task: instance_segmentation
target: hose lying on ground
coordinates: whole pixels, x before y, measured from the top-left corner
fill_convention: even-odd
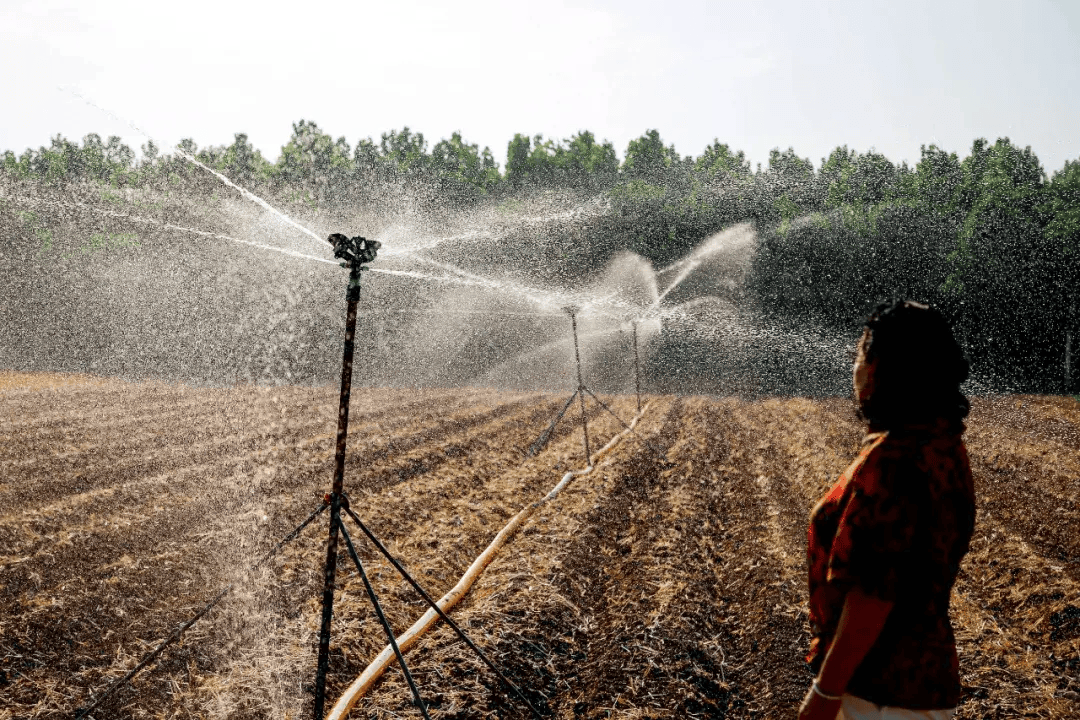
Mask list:
[[[461,600],[498,551],[535,512],[538,508],[553,499],[575,478],[591,473],[600,461],[628,434],[634,429],[648,408],[647,402],[626,428],[616,435],[602,448],[592,455],[592,463],[586,468],[565,473],[559,483],[543,498],[530,504],[514,516],[470,566],[455,586],[436,603],[445,612]],[[388,644],[345,691],[327,716],[326,720],[343,720],[354,706],[376,682],[395,659],[393,650]],[[407,630],[396,638],[401,653],[405,653],[417,643],[421,635],[433,625],[438,616],[434,609],[429,609]]]

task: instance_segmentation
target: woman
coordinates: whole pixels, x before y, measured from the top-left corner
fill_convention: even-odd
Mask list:
[[[950,593],[973,532],[975,512],[972,478],[962,434],[969,406],[959,387],[968,375],[968,364],[945,319],[937,310],[915,302],[903,301],[879,307],[867,322],[858,344],[854,369],[854,388],[859,414],[869,425],[860,454],[812,511],[808,538],[811,644],[807,659],[817,675],[800,708],[799,720],[886,718],[946,720],[952,717],[961,694],[955,641],[948,614]]]

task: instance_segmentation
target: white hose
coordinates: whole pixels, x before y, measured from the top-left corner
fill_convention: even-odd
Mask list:
[[[591,473],[602,458],[606,455],[628,434],[634,429],[648,407],[647,402],[626,429],[617,434],[602,448],[593,455],[592,463],[586,468],[565,473],[559,483],[543,498],[530,504],[514,516],[470,566],[455,586],[436,603],[445,613],[461,600],[498,551],[534,513],[540,507],[557,496],[574,478]],[[393,649],[388,644],[345,691],[331,710],[326,720],[343,720],[354,706],[376,682],[395,659]],[[428,609],[409,629],[396,638],[401,653],[406,652],[416,644],[420,636],[432,626],[438,617],[434,609]]]

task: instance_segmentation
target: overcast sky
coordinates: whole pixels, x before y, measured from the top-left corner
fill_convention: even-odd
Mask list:
[[[120,135],[136,149],[146,138],[59,87],[69,87],[150,134],[165,148],[188,136],[201,146],[231,143],[235,132],[245,132],[270,160],[275,160],[298,119],[314,120],[326,131],[351,142],[407,125],[433,143],[459,129],[467,141],[489,146],[502,166],[508,140],[517,132],[563,138],[583,128],[613,142],[621,157],[629,140],[654,127],[683,154],[697,155],[716,138],[746,152],[751,161],[766,163],[770,148],[792,146],[816,165],[838,144],[863,152],[872,147],[895,161],[918,162],[920,145],[933,143],[965,157],[975,137],[1005,137],[1034,150],[1049,173],[1080,157],[1080,1],[961,2],[909,0],[838,2],[633,2],[356,2],[244,3],[202,0],[175,3],[117,0],[4,0],[0,6],[0,150],[44,146],[56,132],[77,140],[89,132]]]

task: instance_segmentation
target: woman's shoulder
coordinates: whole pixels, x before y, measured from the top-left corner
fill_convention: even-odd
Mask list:
[[[901,489],[914,489],[912,482],[920,486],[927,482],[931,488],[937,485],[971,484],[963,481],[970,477],[970,467],[962,436],[963,425],[941,423],[907,426],[869,434],[864,449],[864,457],[853,480],[866,491],[872,487],[889,491]]]

